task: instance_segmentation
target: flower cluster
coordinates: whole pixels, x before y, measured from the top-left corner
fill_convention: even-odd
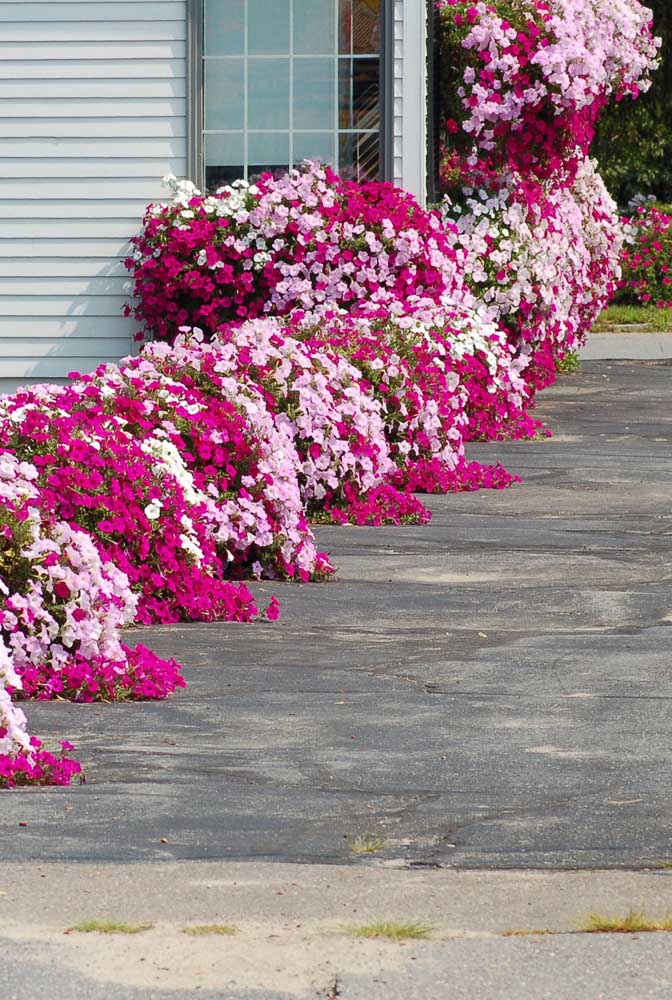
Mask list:
[[[619,286],[621,290],[619,300],[672,309],[672,214],[667,210],[654,204],[640,205],[632,218],[623,220],[626,228],[626,245],[623,250],[621,261],[623,272]]]
[[[459,198],[447,196],[443,204],[443,215],[458,227],[454,240],[467,255],[467,280],[476,297],[485,305],[489,318],[507,329],[510,338],[528,357],[548,349],[552,376],[553,360],[578,347],[615,290],[624,235],[615,206],[590,158],[580,162],[571,187],[524,182],[520,175],[511,175],[507,184],[490,191],[469,189]]]
[[[159,342],[147,345],[141,357],[126,359],[122,366],[103,366],[81,383],[105,395],[108,410],[125,421],[126,431],[135,439],[144,439],[144,448],[152,447],[170,466],[196,508],[189,518],[189,530],[205,529],[206,538],[199,541],[199,562],[207,553],[206,564],[231,578],[252,575],[296,577],[305,580],[330,571],[327,558],[317,551],[305,514],[297,476],[298,461],[290,434],[274,421],[259,385],[243,376],[242,366],[232,362],[228,354],[217,354],[204,343],[201,332],[191,332],[188,338],[181,334],[173,347]],[[166,514],[165,504],[155,501],[149,515],[156,525]]]
[[[652,36],[652,12],[634,0],[478,0],[437,0],[445,54],[450,53],[452,71],[447,80],[445,132],[447,155],[444,168],[448,174],[460,166],[453,154],[458,148],[468,170],[513,169],[526,175],[548,176],[563,171],[572,176],[572,161],[587,155],[593,137],[596,119],[609,98],[636,97],[650,87],[650,73],[656,66],[660,41]]]
[[[347,182],[319,164],[309,163],[276,179],[267,174],[257,185],[248,186],[243,180],[204,197],[190,183],[168,178],[174,193],[173,202],[149,206],[142,234],[134,240],[134,253],[125,263],[132,272],[138,304],[134,314],[155,339],[173,341],[181,325],[198,326],[210,337],[222,324],[300,309],[310,311],[327,304],[350,310],[389,308],[398,313],[413,313],[423,303],[439,303],[448,290],[453,300],[465,293],[459,258],[447,239],[438,213],[423,211],[412,196],[387,184]]]
[[[525,394],[517,363],[502,333],[468,311],[424,303],[422,315],[356,314],[338,307],[225,325],[208,341],[199,329],[184,329],[172,344],[153,342],[140,355],[74,378],[64,387],[34,386],[0,399],[0,584],[3,592],[0,637],[11,661],[3,685],[3,710],[7,716],[8,760],[21,756],[23,721],[7,696],[84,700],[164,697],[183,684],[177,663],[159,659],[141,644],[132,650],[121,641],[121,629],[129,624],[186,620],[252,620],[258,613],[250,592],[234,579],[246,576],[317,578],[333,572],[327,557],[317,551],[308,518],[363,524],[423,522],[430,516],[413,492],[508,486],[514,479],[502,470],[466,462],[463,442],[473,426],[522,413]],[[48,774],[71,775],[66,759]],[[278,604],[272,599],[266,615],[277,618]],[[500,393],[508,401],[497,417]]]
[[[0,446],[24,460],[32,462],[38,470],[37,489],[41,509],[94,535],[102,558],[124,573],[139,596],[135,619],[143,623],[224,617],[249,621],[257,612],[250,594],[223,581],[207,519],[207,498],[191,487],[191,478],[175,449],[157,434],[137,439],[126,426],[125,418],[108,412],[105,403],[114,390],[79,379],[66,387],[36,387],[2,399],[0,406]]]
[[[35,737],[31,737],[27,734],[25,713],[11,700],[10,691],[19,691],[23,682],[15,669],[11,653],[0,634],[0,788],[14,787],[25,784],[68,785],[74,776],[81,772],[81,765],[68,755],[75,748],[66,741],[62,741],[60,751],[56,754],[43,750],[41,741]]]

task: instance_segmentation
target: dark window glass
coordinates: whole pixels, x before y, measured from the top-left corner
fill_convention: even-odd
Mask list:
[[[380,70],[379,59],[358,59],[341,59],[339,77],[339,124],[342,129],[380,129]]]
[[[340,173],[344,178],[360,182],[378,179],[380,168],[380,137],[378,133],[342,134],[341,132],[339,146]]]
[[[339,50],[341,54],[376,54],[380,52],[381,44],[381,0],[340,0],[339,17]]]
[[[242,179],[245,173],[243,163],[236,165],[216,166],[206,165],[206,188],[207,192],[212,192],[220,187],[229,185],[238,179]]]

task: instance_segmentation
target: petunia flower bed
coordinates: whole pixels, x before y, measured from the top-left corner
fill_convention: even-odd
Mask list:
[[[622,277],[619,283],[619,301],[657,307],[661,309],[672,308],[672,216],[668,206],[646,204],[639,206],[633,216],[624,220],[626,240],[621,259]]]
[[[141,354],[56,386],[33,386],[0,400],[0,786],[36,783],[67,784],[80,770],[66,741],[53,753],[29,736],[19,700],[65,698],[80,701],[164,698],[184,685],[180,665],[122,640],[127,626],[190,621],[251,622],[279,617],[277,599],[259,609],[245,579],[320,581],[335,571],[314,540],[313,522],[368,524],[424,523],[431,517],[419,494],[508,487],[518,478],[500,467],[468,461],[467,441],[530,438],[544,431],[533,415],[535,393],[554,379],[556,362],[582,342],[616,285],[625,230],[588,154],[594,123],[608,98],[634,97],[647,87],[658,49],[648,11],[634,0],[496,0],[491,3],[439,0],[437,7],[445,65],[441,172],[446,194],[437,210],[424,210],[412,196],[387,184],[348,182],[320,163],[202,195],[191,183],[169,178],[172,199],[149,207],[127,265],[133,277]],[[639,216],[640,248],[626,251],[627,265],[652,272],[665,257],[670,219],[649,208]],[[633,294],[649,295],[647,273],[627,279]],[[660,263],[661,290],[668,279]]]
[[[174,197],[171,203],[150,206],[127,266],[133,273],[137,303],[133,313],[153,339],[173,341],[182,325],[198,326],[209,336],[226,323],[301,310],[309,312],[325,305],[370,311],[388,307],[396,314],[413,313],[424,304],[436,305],[449,292],[453,302],[468,294],[462,275],[463,257],[451,246],[438,212],[425,212],[411,195],[377,181],[360,185],[340,179],[331,169],[313,163],[278,178],[267,175],[255,186],[239,180],[211,195],[203,195],[190,183],[169,178]]]
[[[524,182],[517,173],[494,190],[470,189],[445,197],[442,207],[443,216],[458,227],[452,238],[468,254],[467,281],[472,291],[484,305],[489,318],[507,330],[510,342],[518,345],[519,355],[529,359],[525,377],[532,387],[542,387],[553,379],[554,361],[580,346],[617,286],[625,234],[614,201],[608,193],[591,159],[584,159],[577,167],[571,186]]]
[[[583,343],[592,323],[610,299],[620,279],[619,255],[626,235],[618,213],[589,156],[595,125],[608,100],[633,99],[649,88],[661,42],[652,35],[652,11],[635,0],[494,0],[490,3],[436,0],[441,56],[440,176],[445,196],[442,211],[445,219],[458,227],[457,243],[468,253],[467,282],[489,313],[506,331],[520,358],[527,358],[526,377],[530,397],[554,379],[557,363]]]
[[[469,425],[468,394],[459,375],[470,343],[455,313],[452,345],[446,329],[417,320],[355,316],[335,307],[319,315],[303,313],[224,325],[209,342],[199,329],[184,329],[173,344],[152,342],[141,355],[72,379],[65,387],[37,386],[0,398],[0,585],[3,591],[0,631],[7,666],[2,683],[7,749],[3,782],[66,780],[78,771],[67,755],[49,757],[30,741],[24,748],[25,719],[9,698],[67,698],[80,701],[165,697],[184,684],[178,664],[122,642],[121,630],[128,625],[196,620],[252,622],[260,613],[240,577],[320,579],[334,571],[326,556],[315,548],[310,519],[363,524],[425,522],[430,514],[412,491],[507,486],[513,476],[465,461],[463,439]],[[516,377],[509,349],[473,331],[472,346],[489,373],[484,391],[496,399],[498,381]],[[269,620],[278,616],[277,600],[264,609]],[[522,382],[515,402],[522,413]]]

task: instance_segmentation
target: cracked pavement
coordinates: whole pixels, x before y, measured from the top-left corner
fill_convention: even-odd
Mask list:
[[[87,767],[88,784],[68,790],[24,791],[3,797],[2,859],[89,860],[245,859],[340,863],[352,860],[352,838],[370,833],[386,842],[377,860],[407,866],[522,868],[643,868],[672,853],[672,807],[670,803],[672,564],[672,412],[669,402],[672,366],[625,363],[588,363],[581,374],[563,379],[543,396],[538,413],[555,431],[552,440],[472,446],[470,454],[520,473],[524,483],[507,491],[428,498],[435,515],[430,525],[395,528],[319,528],[319,540],[339,566],[339,580],[322,585],[264,584],[257,587],[261,601],[275,592],[283,605],[279,623],[251,625],[192,625],[136,631],[137,638],[185,663],[189,688],[164,704],[86,706],[43,704],[29,706],[32,730],[45,736],[73,738]]]
[[[62,703],[29,704],[30,730],[47,739],[72,738],[87,769],[87,784],[68,789],[20,790],[1,795],[0,938],[5,959],[0,1000],[167,1000],[179,994],[211,1000],[529,1000],[624,1000],[672,996],[672,961],[664,934],[619,941],[570,934],[580,913],[644,908],[660,917],[672,911],[672,765],[672,450],[671,363],[591,362],[543,394],[538,412],[555,433],[551,440],[470,446],[471,457],[500,462],[524,480],[510,491],[427,498],[435,516],[427,527],[318,529],[319,541],[339,566],[339,580],[321,585],[256,584],[260,602],[275,593],[283,603],[280,622],[246,626],[219,623],[136,630],[130,636],[184,662],[189,688],[165,703],[80,706]],[[427,919],[438,929],[430,942],[356,942],[338,935],[341,921]],[[157,922],[155,930],[130,939],[63,937],[68,922],[95,917]],[[240,925],[240,939],[184,943],[178,921],[230,922]],[[502,938],[504,929],[551,928],[557,936]],[[372,854],[357,854],[357,837],[379,841]]]

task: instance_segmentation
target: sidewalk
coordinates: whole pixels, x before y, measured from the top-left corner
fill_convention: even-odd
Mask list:
[[[228,937],[196,956],[205,970],[195,995],[220,1000],[280,1000],[316,996],[331,1000],[327,983],[312,979],[315,954],[330,955],[322,921],[419,918],[468,935],[456,941],[395,944],[340,941],[333,958],[344,1000],[411,1000],[670,997],[672,989],[668,936],[478,938],[505,929],[563,928],[595,906],[624,913],[632,905],[659,917],[672,910],[672,883],[664,865],[672,858],[670,627],[672,623],[672,372],[666,364],[589,362],[543,395],[538,413],[555,432],[549,441],[473,446],[472,457],[501,462],[524,481],[509,491],[429,498],[435,516],[429,526],[380,529],[324,528],[318,534],[340,569],[337,583],[262,586],[260,596],[279,595],[281,622],[256,626],[200,625],[142,631],[142,641],[185,662],[189,689],[167,703],[150,705],[30,705],[31,727],[42,734],[74,737],[89,773],[86,787],[2,795],[0,905],[12,972],[0,1000],[39,1000],[39,970],[46,954],[77,975],[59,992],[48,977],[49,1000],[89,999],[160,1000],[185,984],[153,967],[180,968],[179,920],[240,921],[242,934],[233,952]],[[261,863],[330,864],[337,892],[328,915],[279,887],[286,926],[309,923],[310,948],[297,940],[301,977],[256,980],[242,928],[279,942],[273,899],[248,915],[230,886],[249,875],[251,886],[274,877]],[[107,908],[100,916],[166,922],[165,929],[126,939],[62,937],[63,925]],[[174,861],[236,863],[219,867],[217,905],[196,869]],[[321,895],[325,868],[296,868],[285,880]],[[360,947],[382,949],[383,963],[357,972]],[[207,979],[223,955],[231,955],[231,981]],[[144,949],[153,966],[146,979],[128,979]],[[179,893],[195,878],[198,904],[181,910]],[[562,875],[567,870],[616,869],[603,875]],[[72,881],[46,862],[72,863]],[[163,943],[173,957],[154,961]],[[13,962],[19,947],[34,960]],[[86,976],[107,984],[97,994]]]
[[[366,866],[350,867],[190,862],[181,864],[122,866],[21,866],[12,870],[16,883],[3,904],[13,911],[2,927],[3,977],[0,994],[4,1000],[175,1000],[187,996],[204,1000],[577,1000],[663,1000],[672,994],[672,952],[669,934],[587,935],[576,931],[589,912],[625,914],[632,905],[663,917],[671,902],[672,874],[572,873],[403,872]],[[349,929],[378,921],[421,920],[432,927],[427,940],[389,941],[351,937]],[[133,935],[63,933],[69,925],[104,915],[123,921],[154,923],[152,929]],[[225,922],[238,931],[232,936],[194,937],[183,934],[184,927]]]
[[[621,331],[612,333],[592,333],[586,345],[580,352],[582,360],[652,360],[656,361],[672,359],[672,332],[648,333]]]

